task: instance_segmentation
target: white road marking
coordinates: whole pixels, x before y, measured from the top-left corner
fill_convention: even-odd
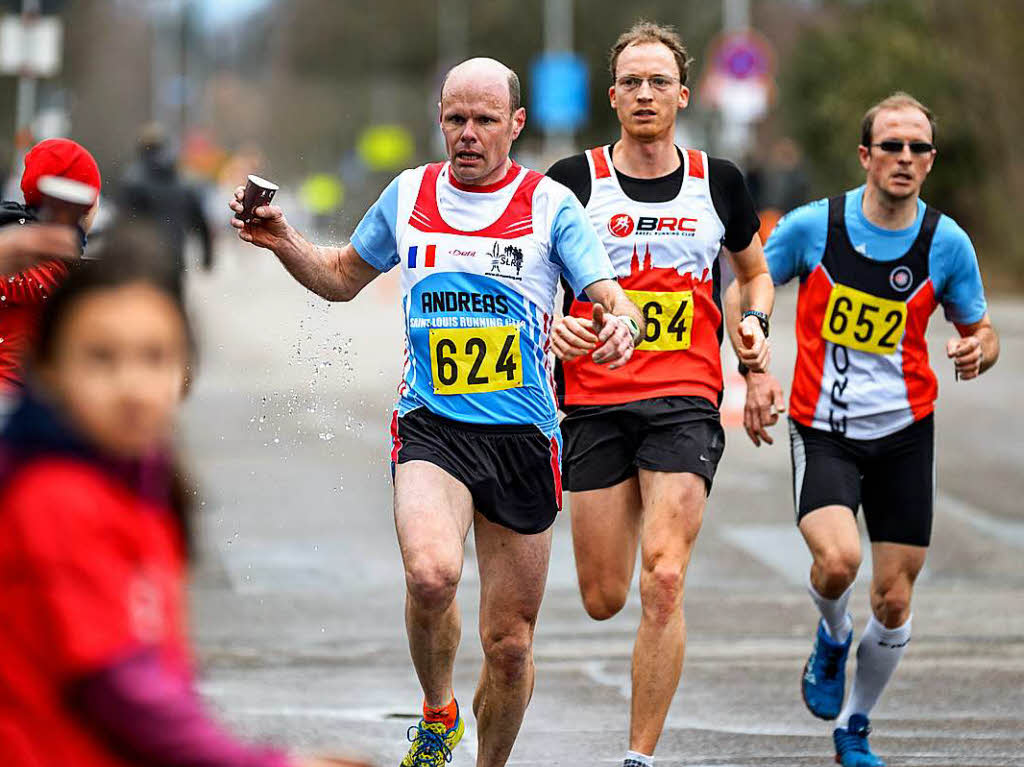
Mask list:
[[[947,514],[963,521],[985,535],[1018,548],[1024,548],[1024,522],[1001,519],[974,506],[940,491],[936,498],[936,514]]]
[[[801,536],[792,524],[752,524],[750,525],[724,525],[715,530],[723,539],[746,552],[793,584],[802,586],[806,583],[812,558]]]

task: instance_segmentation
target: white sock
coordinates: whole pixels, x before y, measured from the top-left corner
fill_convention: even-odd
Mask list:
[[[625,758],[624,765],[627,767],[633,767],[636,765],[643,767],[653,767],[654,761],[653,755],[646,755],[634,751],[628,750]]]
[[[857,666],[850,694],[836,722],[837,727],[846,728],[851,715],[857,713],[869,715],[899,662],[911,637],[911,618],[898,628],[888,629],[872,615],[858,646],[857,653]]]
[[[819,594],[808,578],[807,588],[824,621],[828,632],[833,641],[840,643],[845,642],[853,628],[852,621],[847,611],[847,606],[853,587],[852,583],[837,599],[829,599]]]

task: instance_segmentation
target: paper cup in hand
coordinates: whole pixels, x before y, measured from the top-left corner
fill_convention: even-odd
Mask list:
[[[254,175],[248,175],[242,202],[243,209],[240,213],[236,213],[236,218],[240,220],[247,225],[251,225],[255,219],[253,212],[256,208],[270,204],[279,187],[271,182]]]

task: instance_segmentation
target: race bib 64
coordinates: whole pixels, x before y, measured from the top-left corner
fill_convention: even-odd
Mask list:
[[[434,392],[441,395],[468,394],[498,391],[522,386],[522,366],[519,325],[480,328],[430,329],[429,336],[432,375]]]
[[[635,349],[642,351],[667,351],[684,350],[690,348],[692,327],[694,313],[692,291],[672,292],[655,292],[631,290],[625,290],[626,295],[640,308],[645,320],[645,324],[643,338]]]
[[[836,283],[831,291],[821,332],[824,339],[848,348],[875,354],[887,355],[896,350],[904,334],[907,317],[907,303],[877,297],[868,293]]]

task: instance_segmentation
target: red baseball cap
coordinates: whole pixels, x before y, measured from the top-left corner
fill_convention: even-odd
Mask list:
[[[57,176],[71,179],[95,188],[99,192],[101,188],[101,176],[97,163],[91,154],[77,142],[63,138],[45,140],[35,145],[25,156],[21,187],[27,206],[37,206],[42,199],[38,189],[38,179],[43,176]]]

